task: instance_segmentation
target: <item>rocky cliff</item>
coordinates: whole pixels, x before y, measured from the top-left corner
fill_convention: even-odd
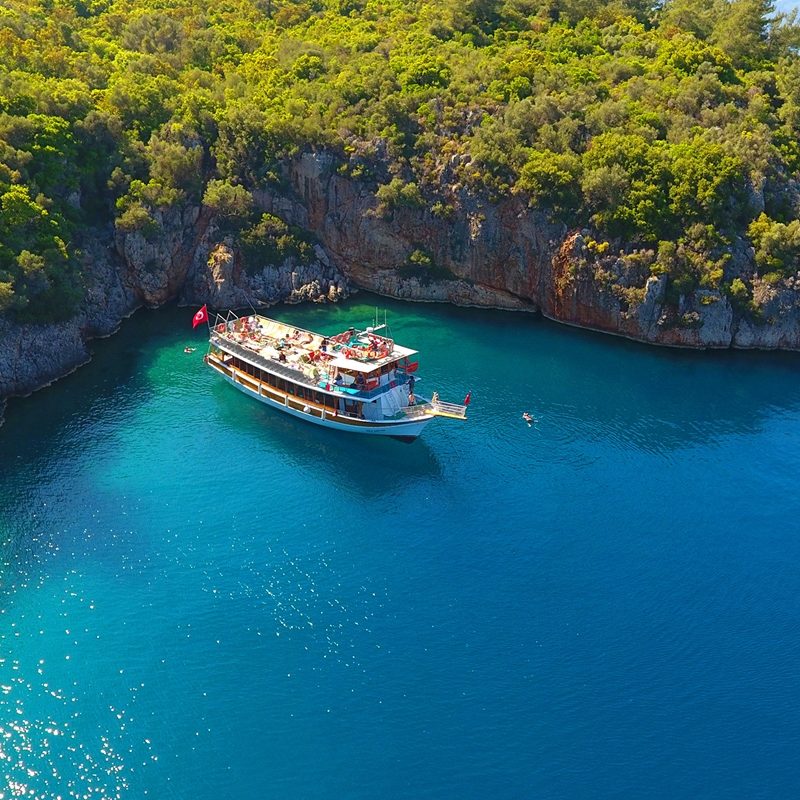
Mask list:
[[[667,298],[667,276],[654,270],[655,252],[642,250],[613,256],[593,251],[589,231],[573,232],[552,223],[514,196],[493,204],[442,178],[450,199],[448,212],[437,216],[430,207],[382,207],[371,187],[339,175],[330,155],[306,153],[288,168],[293,195],[262,196],[261,204],[289,221],[314,232],[337,266],[356,286],[397,298],[540,312],[553,320],[662,345],[698,348],[729,348],[800,349],[800,274],[769,285],[754,274],[752,252],[741,246],[729,266],[730,277],[743,277],[750,288],[753,302],[739,308],[719,289],[700,288],[677,298]]]
[[[289,259],[279,264],[268,264],[245,271],[230,237],[222,234],[216,220],[204,209],[189,206],[156,212],[157,234],[89,231],[82,243],[83,272],[87,282],[84,300],[77,314],[68,321],[46,325],[18,324],[0,316],[0,424],[6,397],[25,395],[74,370],[90,358],[89,341],[115,332],[120,322],[141,306],[155,307],[174,300],[186,304],[207,304],[212,308],[221,309],[268,305],[279,302],[335,301],[345,296],[349,285],[321,247],[316,247],[310,263],[298,264]]]
[[[0,398],[28,393],[67,373],[89,358],[88,340],[114,332],[120,320],[142,305],[152,307],[171,301],[222,309],[290,302],[336,300],[346,296],[351,285],[395,298],[539,312],[554,320],[657,344],[701,348],[762,348],[800,349],[800,275],[771,284],[755,276],[745,247],[728,267],[747,282],[752,299],[745,307],[716,289],[698,289],[679,297],[668,297],[668,277],[654,268],[655,253],[644,250],[612,255],[595,247],[588,231],[567,231],[513,196],[494,203],[475,195],[443,174],[448,204],[381,203],[373,185],[341,175],[331,154],[305,153],[286,165],[286,185],[279,191],[262,191],[254,196],[257,207],[311,233],[317,240],[311,259],[245,265],[235,239],[206,208],[187,206],[156,212],[157,232],[91,233],[83,247],[87,285],[85,301],[75,318],[55,326],[14,325],[0,317]]]
[[[99,233],[87,239],[82,255],[87,283],[85,297],[78,314],[66,321],[47,325],[14,324],[0,316],[0,398],[29,393],[68,373],[89,360],[88,340],[112,334],[122,319],[132,313],[139,304],[135,290],[127,280],[128,276],[114,257],[111,239]]]

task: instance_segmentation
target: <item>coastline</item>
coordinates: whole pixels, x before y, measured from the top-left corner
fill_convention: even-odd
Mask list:
[[[800,347],[785,347],[743,346],[733,342],[727,345],[711,345],[703,346],[660,341],[650,341],[621,332],[608,330],[554,317],[537,308],[515,309],[500,305],[494,306],[474,304],[461,304],[452,302],[447,304],[457,307],[537,315],[548,322],[596,334],[600,334],[629,341],[641,345],[684,351],[715,352],[729,351],[784,352],[791,353],[800,351]],[[123,321],[131,317],[144,306],[139,305],[119,319],[114,329],[109,332],[91,335],[83,340],[86,350],[85,357],[77,361],[64,360],[60,373],[51,374],[35,385],[27,386],[24,391],[8,393],[0,397],[0,427],[5,423],[5,412],[8,399],[23,399],[49,387],[92,361],[93,355],[90,346],[92,342],[112,337],[118,332]],[[437,299],[416,298],[411,300],[373,291],[369,289],[370,293],[397,301],[415,303],[438,304],[442,302]],[[259,309],[266,309],[278,304],[279,302],[269,304],[259,303]],[[190,308],[190,303],[178,303],[179,307]],[[283,301],[289,306],[298,303]],[[359,289],[353,288],[350,293],[356,293]],[[325,301],[319,299],[315,302]]]
[[[676,299],[668,293],[668,276],[650,272],[651,251],[597,255],[589,231],[567,231],[511,196],[493,204],[464,190],[458,196],[458,213],[449,220],[436,219],[427,208],[404,208],[381,216],[372,187],[337,174],[331,153],[303,153],[285,166],[289,189],[257,196],[258,208],[306,231],[316,242],[306,260],[289,257],[279,263],[247,264],[235,241],[210,209],[192,205],[165,209],[159,215],[159,234],[154,238],[139,231],[85,230],[80,245],[87,292],[76,316],[60,324],[20,325],[0,317],[0,399],[25,396],[47,386],[91,360],[90,342],[117,332],[121,322],[140,308],[158,308],[167,303],[213,309],[270,307],[280,303],[337,302],[358,289],[397,300],[540,314],[554,322],[662,347],[702,350],[800,351],[800,273],[774,285],[757,276],[747,248],[739,247],[729,269],[750,284],[757,315],[737,305],[720,289],[698,288]],[[425,264],[412,263],[422,244],[430,257]]]

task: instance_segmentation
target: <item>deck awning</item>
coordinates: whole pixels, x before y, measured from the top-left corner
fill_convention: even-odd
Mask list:
[[[366,373],[372,372],[381,366],[393,363],[404,358],[409,358],[418,353],[418,351],[395,345],[392,353],[382,358],[368,361],[363,361],[346,357],[342,355],[341,351],[333,352],[334,358],[327,362],[330,366],[336,367],[341,370]]]

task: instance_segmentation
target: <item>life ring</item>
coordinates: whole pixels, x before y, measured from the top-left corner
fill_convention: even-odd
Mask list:
[[[378,352],[375,350],[369,350],[367,354],[368,358],[370,359],[374,359],[378,358]]]
[[[222,333],[225,331],[225,324],[223,323],[219,323],[216,328],[217,332]]]

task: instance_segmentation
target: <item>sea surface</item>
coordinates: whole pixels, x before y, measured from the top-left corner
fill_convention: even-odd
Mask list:
[[[563,327],[527,315],[393,303],[362,295],[343,305],[275,308],[275,317],[328,333],[371,322],[375,303],[386,309],[394,338],[421,351],[419,393],[459,402],[472,390],[469,421],[436,420],[413,445],[332,432],[282,415],[239,393],[203,365],[204,331],[191,331],[192,308],[139,312],[111,339],[96,342],[93,363],[31,398],[11,401],[0,435],[0,798],[180,798],[188,800],[296,798],[794,798],[800,786],[800,354],[672,352]]]

